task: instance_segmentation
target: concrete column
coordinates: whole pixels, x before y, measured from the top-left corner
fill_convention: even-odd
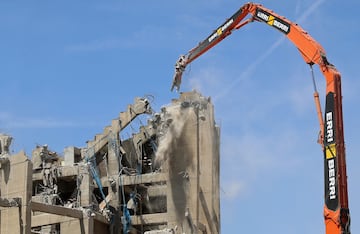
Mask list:
[[[81,206],[88,206],[92,204],[92,200],[93,184],[93,180],[87,167],[87,165],[82,165],[80,166],[79,167],[79,175],[77,176],[81,176],[80,192],[81,192],[80,196],[80,200]]]
[[[120,170],[119,167],[119,153],[120,149],[119,144],[120,140],[118,135],[116,134],[111,133],[109,134],[108,147],[108,152],[107,156],[108,162],[107,161],[109,175],[110,177],[110,183],[113,183],[113,185],[110,184],[108,191],[111,196],[110,205],[116,209],[120,206],[119,199],[119,194],[118,196],[119,191],[118,176]]]
[[[72,146],[68,147],[67,146],[64,150],[64,165],[67,166],[72,166],[79,161],[80,161],[81,157],[80,149]]]
[[[84,224],[84,230],[85,232],[83,233],[88,234],[94,234],[94,219],[93,217],[90,217],[86,218],[82,219],[82,220]]]

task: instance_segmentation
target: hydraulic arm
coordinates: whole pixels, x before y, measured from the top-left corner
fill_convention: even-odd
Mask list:
[[[253,21],[263,22],[281,32],[296,46],[306,63],[312,67],[316,63],[326,80],[326,100],[324,118],[323,118],[319,100],[319,96],[316,90],[314,94],[320,127],[320,134],[319,141],[322,146],[324,157],[324,183],[325,197],[324,214],[326,234],[350,234],[350,217],[348,203],[347,178],[346,169],[342,106],[341,81],[341,76],[335,67],[327,59],[325,51],[320,44],[315,41],[309,34],[296,24],[266,8],[261,5],[252,3],[247,3],[221,25],[204,40],[186,54],[180,56],[175,65],[175,72],[171,89],[172,91],[175,87],[179,91],[182,75],[187,65],[193,61],[220,42],[234,31]]]

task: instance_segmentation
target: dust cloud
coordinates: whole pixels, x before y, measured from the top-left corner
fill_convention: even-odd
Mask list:
[[[171,154],[177,139],[181,136],[186,122],[189,117],[190,112],[191,108],[183,108],[179,105],[174,106],[170,106],[163,110],[162,117],[162,124],[160,129],[159,138],[158,148],[155,157],[155,165],[158,166],[162,165],[169,157]]]

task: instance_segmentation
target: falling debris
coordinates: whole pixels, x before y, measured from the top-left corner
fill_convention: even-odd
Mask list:
[[[161,128],[158,133],[159,139],[159,145],[155,155],[155,165],[161,165],[169,156],[172,152],[173,147],[172,146],[176,144],[176,141],[180,136],[183,130],[184,126],[186,122],[189,118],[190,110],[189,108],[184,109],[179,105],[174,105],[167,108],[163,108],[160,116],[161,120]]]
[[[51,150],[51,146],[45,144],[36,146],[30,158],[22,152],[10,156],[9,149],[12,137],[0,134],[0,149],[1,177],[0,181],[1,233],[39,233],[43,234],[64,233],[84,233],[88,234],[99,233],[141,233],[152,234],[185,233],[218,233],[220,228],[219,179],[219,129],[215,124],[211,101],[195,91],[182,94],[156,114],[152,109],[147,98],[136,98],[133,103],[98,134],[83,147],[66,147],[62,155]],[[142,126],[127,139],[120,139],[120,133],[139,115],[149,115],[147,124]]]

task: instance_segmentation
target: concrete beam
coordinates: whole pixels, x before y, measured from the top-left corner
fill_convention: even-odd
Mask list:
[[[79,172],[78,166],[66,166],[62,167],[60,166],[58,167],[57,168],[58,172],[58,176],[59,178],[63,177],[74,176],[78,175],[78,170]],[[43,180],[43,176],[41,170],[40,171],[34,172],[32,178],[33,181]]]
[[[64,216],[62,215],[51,214],[47,213],[42,213],[44,214],[34,215],[32,216],[31,221],[31,227],[35,227],[47,225],[55,224],[57,223],[70,222],[75,221],[80,219],[77,218]],[[95,211],[93,219],[105,224],[109,224],[109,221],[105,219],[106,218],[97,212],[96,213]]]
[[[144,174],[132,176],[123,175],[119,177],[119,185],[124,185],[122,186],[129,185],[140,184],[151,183],[166,182],[167,180],[167,174],[163,173],[150,173],[148,174]]]
[[[65,216],[75,218],[82,219],[83,217],[83,212],[79,210],[70,208],[42,203],[32,201],[31,204],[31,210],[34,211],[39,211],[41,212],[53,214]]]
[[[37,215],[33,215],[31,219],[31,227],[36,227],[40,226],[49,225],[53,224],[66,222],[78,220],[77,218],[68,217],[60,215],[50,214],[45,213],[43,214]]]
[[[134,103],[135,104],[128,105],[127,110],[123,112],[120,112],[119,117],[113,120],[112,119],[112,123],[111,128],[105,128],[102,134],[99,134],[93,141],[89,141],[87,146],[88,150],[89,148],[94,147],[94,149],[93,153],[95,154],[101,150],[107,143],[108,145],[108,134],[111,130],[113,135],[118,135],[121,130],[122,130],[132,121],[138,116],[142,114],[148,113],[152,112],[151,111],[150,105],[148,100],[141,98],[135,98]],[[90,156],[92,155],[87,155]]]

